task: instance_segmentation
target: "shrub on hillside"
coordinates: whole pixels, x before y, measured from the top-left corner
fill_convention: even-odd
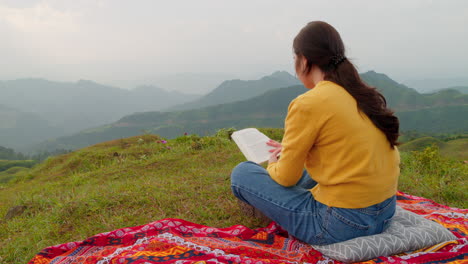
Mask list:
[[[0,183],[6,183],[15,178],[16,174],[20,172],[28,170],[28,168],[22,167],[12,167],[8,169],[0,172]]]
[[[449,201],[460,201],[455,205],[462,208],[468,208],[466,193],[468,193],[468,165],[462,161],[442,156],[438,147],[433,145],[421,151],[401,152],[401,175],[399,185],[399,189],[412,194],[425,197],[430,197],[441,203],[445,203]]]
[[[30,168],[36,164],[37,162],[38,161],[30,160],[0,160],[0,172],[3,171],[7,170],[13,167],[21,167]]]

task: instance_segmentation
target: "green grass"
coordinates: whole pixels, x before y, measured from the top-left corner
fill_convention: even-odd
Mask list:
[[[440,154],[439,148],[435,146],[425,148],[423,151],[401,152],[401,174],[399,182],[399,189],[403,191],[414,195],[421,196],[432,199],[440,203],[455,207],[464,208],[468,208],[468,165],[462,160],[447,157]]]
[[[124,227],[141,225],[164,218],[179,218],[206,225],[221,227],[242,224],[251,228],[260,227],[260,221],[243,216],[230,189],[230,172],[235,165],[244,160],[236,145],[227,138],[232,129],[225,129],[210,137],[184,136],[163,143],[159,136],[145,135],[103,143],[50,159],[28,170],[18,171],[10,182],[0,185],[0,257],[0,263],[26,263],[32,256],[45,247],[66,242],[82,240],[92,235]],[[403,167],[399,190],[433,199],[440,203],[466,208],[466,166],[463,162],[441,158],[428,161],[425,157],[439,157],[437,153],[402,153]],[[9,220],[3,219],[9,209],[16,206],[26,206],[24,213]],[[283,132],[279,129],[262,129],[273,139],[280,140]],[[432,172],[438,166],[444,167]]]
[[[2,171],[0,171],[0,184],[9,182],[10,181],[15,178],[16,174],[20,173],[19,172],[28,170],[28,168],[16,166],[17,167],[10,167],[9,169]]]

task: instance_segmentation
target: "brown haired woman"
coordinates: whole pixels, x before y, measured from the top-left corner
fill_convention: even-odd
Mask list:
[[[345,48],[338,32],[329,24],[319,21],[315,21],[306,25],[295,38],[293,43],[296,73],[301,82],[310,90],[294,99],[290,104],[285,122],[285,131],[282,143],[271,141],[267,144],[274,146],[267,170],[252,162],[243,162],[234,169],[231,176],[232,190],[240,200],[256,208],[280,225],[295,237],[308,243],[319,245],[334,243],[362,236],[377,234],[385,230],[395,212],[397,183],[399,174],[399,153],[396,147],[399,130],[399,121],[387,107],[384,97],[374,88],[367,85],[361,80],[355,67],[345,56]],[[281,154],[281,158],[277,159],[277,154]]]

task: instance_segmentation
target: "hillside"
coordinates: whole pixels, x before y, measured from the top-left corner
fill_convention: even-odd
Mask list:
[[[222,104],[245,100],[262,94],[270,90],[301,84],[298,80],[287,72],[283,71],[277,71],[270,75],[257,80],[228,80],[223,82],[214,90],[197,100],[168,108],[169,111],[196,109],[209,106]]]
[[[398,147],[400,151],[411,151],[422,150],[427,147],[434,145],[440,148],[444,143],[444,142],[433,137],[431,137],[427,136],[410,141],[403,144]]]
[[[20,79],[9,81],[0,81],[0,105],[10,108],[22,113],[33,113],[34,118],[43,120],[42,125],[34,120],[23,122],[22,116],[9,114],[8,123],[21,123],[21,127],[5,132],[5,136],[0,137],[0,145],[6,145],[17,149],[33,143],[38,143],[46,139],[68,134],[75,133],[84,129],[116,121],[123,116],[137,112],[160,110],[169,106],[193,100],[199,95],[182,94],[177,92],[170,92],[154,86],[141,86],[129,91],[84,80],[73,83],[61,82],[56,82],[40,79]],[[37,134],[26,132],[37,130]],[[41,135],[49,135],[45,138]]]
[[[428,147],[437,146],[443,156],[455,158],[461,160],[468,160],[468,136],[447,141],[443,141],[433,137],[426,136],[426,137],[419,138],[405,143],[398,147],[400,151],[421,151]]]
[[[237,151],[237,147],[225,137],[198,138],[189,136],[163,143],[158,143],[162,139],[153,135],[146,135],[104,143],[51,159],[28,172],[21,173],[17,181],[0,187],[0,214],[3,218],[9,209],[15,207],[22,208],[22,214],[6,221],[0,221],[0,255],[6,263],[25,263],[40,249],[52,244],[83,239],[91,234],[103,232],[117,228],[142,224],[167,217],[177,217],[204,224],[225,227],[239,223],[257,227],[259,223],[244,216],[239,212],[234,198],[230,193],[229,179],[230,171],[234,165],[242,160],[242,155]],[[203,206],[198,202],[204,200]]]
[[[21,171],[25,169],[30,168],[37,164],[37,161],[31,160],[1,160],[0,158],[0,184],[5,183],[11,180],[17,172]]]
[[[468,130],[468,122],[466,118],[468,115],[468,103],[463,105],[447,106],[441,106],[411,111],[396,112],[398,117],[399,117],[402,131],[415,130],[422,132],[441,133],[466,133]]]
[[[5,216],[0,223],[0,254],[6,264],[25,263],[39,250],[51,245],[80,240],[95,234],[124,227],[140,225],[168,217],[179,218],[205,225],[220,227],[242,224],[252,228],[259,226],[260,222],[242,214],[230,189],[230,173],[233,167],[244,159],[236,145],[228,139],[228,130],[221,130],[215,136],[201,137],[189,135],[166,141],[155,135],[145,135],[105,142],[71,153],[52,158],[28,171],[18,172],[8,184],[0,185],[0,215]],[[428,174],[429,167],[425,163],[429,154],[420,153],[415,156],[404,155],[399,189],[415,195],[421,195],[447,205],[467,208],[463,186],[467,186],[467,166],[461,162],[445,160],[436,153],[431,155],[430,166],[437,168],[437,174]],[[262,129],[271,138],[281,140],[282,129]],[[444,182],[438,180],[443,176]]]

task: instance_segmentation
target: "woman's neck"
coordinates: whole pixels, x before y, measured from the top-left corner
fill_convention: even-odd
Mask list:
[[[308,75],[306,76],[307,82],[305,83],[304,84],[306,88],[311,89],[315,87],[320,81],[324,81],[325,74],[320,68],[316,66],[312,66],[312,68]]]

